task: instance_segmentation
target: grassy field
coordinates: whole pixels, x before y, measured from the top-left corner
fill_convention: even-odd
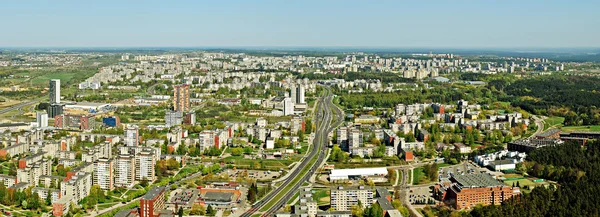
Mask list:
[[[415,168],[413,171],[412,181],[413,185],[418,185],[419,183],[419,178],[423,176],[425,176],[423,169],[424,168]]]
[[[600,125],[589,125],[587,126],[566,126],[561,128],[562,131],[565,132],[579,131],[592,132],[600,131]]]
[[[519,174],[505,174],[504,177],[507,178],[523,178],[523,176]]]
[[[445,167],[452,166],[452,164],[445,163],[442,163],[438,164],[439,169],[440,168]]]
[[[564,117],[552,116],[553,117],[548,117],[548,118],[544,120],[544,130],[546,130],[551,127],[557,127],[562,126],[562,122],[563,123],[565,118]]]
[[[541,185],[546,184],[545,182],[538,183],[534,183],[534,182],[528,179],[519,179],[521,180],[517,180],[505,181],[503,182],[509,186],[512,186],[514,182],[515,186],[516,186],[518,181],[521,188],[521,191],[528,193],[532,190],[530,189],[525,189],[525,186],[528,186],[533,187]]]
[[[291,205],[293,205],[293,203],[299,196],[299,192],[296,192],[293,196],[286,204]]]

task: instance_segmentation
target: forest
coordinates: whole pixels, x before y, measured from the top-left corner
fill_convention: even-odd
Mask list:
[[[561,116],[565,117],[565,125],[593,125],[600,124],[600,100],[600,91],[600,79],[595,77],[575,76],[542,76],[540,77],[518,80],[510,84],[505,90],[508,95],[515,97],[512,104],[530,112],[537,114]]]
[[[534,188],[531,193],[505,201],[501,206],[476,207],[467,216],[479,217],[524,216],[600,216],[600,201],[598,197],[600,193],[600,150],[600,142],[594,141],[589,143],[583,148],[576,144],[567,144],[558,146],[541,148],[532,152],[527,158],[530,163],[521,169],[527,170],[530,174],[549,179],[558,180],[559,187],[550,186],[546,188],[542,187]]]

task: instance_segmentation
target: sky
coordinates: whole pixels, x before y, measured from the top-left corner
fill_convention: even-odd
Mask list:
[[[265,47],[352,47],[489,48],[532,47],[546,48],[569,47],[600,47],[600,0],[542,0],[409,0],[375,1],[339,0],[248,0],[164,1],[110,0],[94,1],[66,0],[62,1],[32,0],[28,1],[6,1],[0,5],[0,47]]]

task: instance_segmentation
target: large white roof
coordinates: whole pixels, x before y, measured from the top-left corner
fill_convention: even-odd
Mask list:
[[[331,170],[330,178],[339,177],[357,176],[364,176],[383,175],[387,175],[388,173],[387,169],[384,167],[379,167],[375,168],[364,168],[344,169],[335,169]]]

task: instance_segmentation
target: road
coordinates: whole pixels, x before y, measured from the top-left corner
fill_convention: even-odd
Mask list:
[[[540,118],[534,115],[534,116],[531,117],[535,120],[534,121],[537,126],[537,128],[536,132],[531,135],[530,138],[534,137],[534,136],[539,134],[543,131],[544,127],[543,119]]]
[[[27,106],[38,103],[39,100],[32,100],[34,101],[29,101],[20,103],[4,109],[0,110],[0,114],[4,114],[14,110],[20,109],[26,106]]]
[[[254,204],[252,208],[241,215],[241,217],[249,217],[251,216],[266,205],[270,203],[275,199],[277,195],[283,194],[278,200],[261,215],[264,216],[273,216],[275,212],[284,206],[293,196],[304,182],[308,181],[318,168],[326,159],[328,136],[336,127],[342,124],[343,120],[343,111],[335,106],[332,101],[333,98],[331,88],[324,86],[325,92],[318,102],[317,110],[315,119],[317,127],[313,141],[313,146],[311,149],[310,154],[301,161],[297,169],[301,170],[304,168],[309,167],[310,169],[306,174],[298,174],[302,177],[296,182],[292,181],[297,177],[290,177],[282,183],[279,187],[272,191],[260,201]],[[311,164],[311,160],[317,155],[317,160]],[[332,108],[336,112],[336,117],[334,120]],[[287,192],[281,192],[288,187],[292,186]]]

